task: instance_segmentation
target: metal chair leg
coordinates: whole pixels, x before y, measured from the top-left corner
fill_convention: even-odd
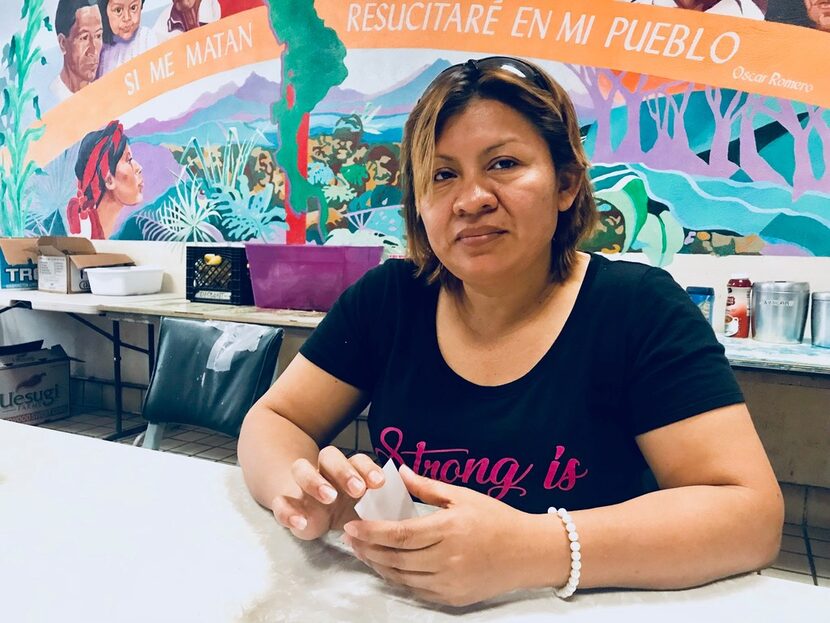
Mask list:
[[[155,424],[150,422],[144,435],[142,447],[151,449],[158,450],[164,433],[165,425],[164,423]]]

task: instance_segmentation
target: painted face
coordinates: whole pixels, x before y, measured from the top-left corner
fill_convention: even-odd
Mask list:
[[[141,0],[109,0],[106,12],[110,28],[115,36],[123,40],[131,40],[140,26],[142,6]]]
[[[809,18],[817,29],[830,32],[830,0],[804,0]]]
[[[76,12],[75,21],[67,37],[58,35],[59,44],[64,55],[64,64],[68,71],[86,82],[90,82],[95,79],[100,59],[103,31],[100,11],[97,5],[81,7]]]
[[[675,0],[678,7],[692,10],[703,11],[707,11],[716,5],[720,0]]]
[[[475,100],[465,110],[448,121],[436,144],[436,157],[432,172],[432,196],[419,200],[419,211],[433,252],[449,271],[464,282],[506,281],[541,262],[549,266],[551,241],[556,229],[559,211],[569,210],[574,193],[559,190],[555,168],[547,144],[531,122],[510,106],[493,100]]]
[[[117,165],[114,174],[107,175],[106,188],[121,205],[135,205],[143,200],[143,182],[142,167],[132,156],[131,147],[127,145]]]
[[[201,0],[173,0],[173,3],[176,8],[181,11],[192,9],[200,4]]]

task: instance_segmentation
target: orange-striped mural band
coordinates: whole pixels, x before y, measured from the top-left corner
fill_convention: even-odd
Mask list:
[[[547,0],[516,0],[437,2],[368,2],[364,0],[316,0],[315,9],[328,26],[334,28],[347,48],[406,48],[447,49],[524,56],[627,71],[784,98],[830,107],[830,75],[808,60],[822,58],[827,49],[827,33],[781,24],[604,0],[584,0],[577,5],[561,2],[553,7]],[[45,135],[33,145],[29,156],[43,166],[90,131],[167,92],[219,72],[279,57],[282,49],[269,26],[268,9],[262,6],[225,18],[176,37],[102,77],[44,115]],[[781,50],[798,51],[798,56]]]
[[[29,156],[38,164],[44,165],[82,138],[87,133],[100,127],[158,96],[203,78],[225,71],[250,64],[277,58],[281,55],[282,47],[277,41],[270,27],[267,8],[259,7],[223,19],[182,34],[109,72],[45,114],[42,120],[46,127],[43,137],[32,145]]]
[[[812,60],[826,57],[828,46],[828,34],[788,25],[606,0],[583,0],[577,3],[545,0],[516,0],[437,2],[424,1],[370,2],[363,0],[317,0],[315,5],[321,17],[338,32],[347,48],[436,48],[524,56],[634,72],[795,100],[830,107],[830,75]]]

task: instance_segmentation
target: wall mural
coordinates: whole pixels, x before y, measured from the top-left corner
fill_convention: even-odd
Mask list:
[[[382,244],[392,253],[402,253],[405,245],[398,184],[400,143],[404,120],[426,84],[446,67],[472,56],[509,53],[536,60],[570,90],[594,166],[591,172],[602,220],[585,248],[613,252],[642,251],[654,263],[665,265],[677,254],[830,256],[830,82],[821,64],[801,60],[824,57],[830,41],[830,5],[821,0],[584,0],[580,3],[507,0],[488,2],[375,2],[335,0],[139,0],[21,0],[20,21],[6,20],[0,28],[2,52],[0,131],[0,236],[82,235],[96,239],[191,241],[264,241],[327,244]]]

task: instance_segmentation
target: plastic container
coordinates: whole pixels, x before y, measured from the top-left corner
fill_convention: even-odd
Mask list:
[[[724,333],[726,337],[745,338],[749,337],[750,331],[750,296],[752,284],[748,276],[744,274],[733,274],[727,284],[727,298],[724,325]]]
[[[246,243],[255,303],[257,307],[284,309],[327,311],[343,291],[380,262],[383,251],[382,247],[298,245],[285,245],[258,243]]]
[[[715,295],[714,289],[710,287],[689,286],[685,289],[693,302],[700,310],[711,326],[713,320],[713,311]]]
[[[164,272],[163,268],[151,266],[122,266],[120,267],[105,267],[84,269],[89,281],[91,294],[109,296],[121,296],[150,294],[156,293],[161,290]]]
[[[188,246],[186,252],[186,297],[189,301],[238,305],[252,305],[254,301],[247,257],[244,246],[215,245],[211,246]]]
[[[812,301],[811,322],[812,344],[817,347],[830,348],[830,292],[814,292],[812,295]]]

